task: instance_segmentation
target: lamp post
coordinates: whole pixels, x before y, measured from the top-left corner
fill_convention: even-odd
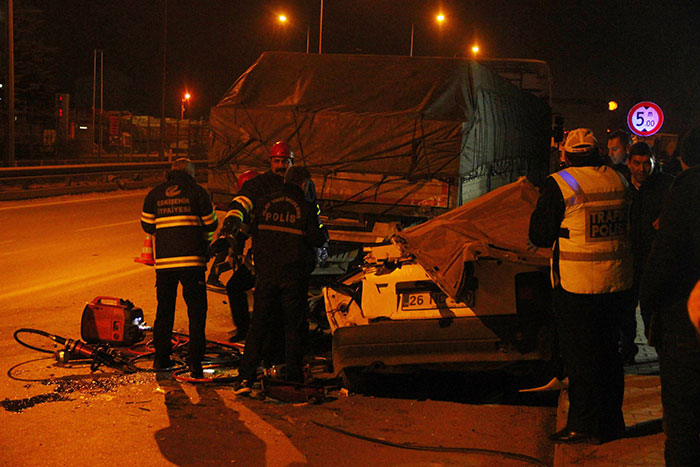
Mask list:
[[[471,48],[472,53],[474,58],[476,59],[478,54],[480,51],[478,44],[474,44]]]
[[[181,109],[180,120],[184,119],[184,114],[186,106],[186,105],[189,101],[191,97],[190,93],[186,91],[181,100]]]
[[[323,24],[323,18],[324,2],[325,1],[321,0],[320,7],[319,31],[319,47],[318,51],[319,55],[322,54],[322,46]]]
[[[415,23],[411,23],[411,30],[410,47],[410,51],[409,56],[413,57],[414,35]],[[436,16],[436,22],[440,25],[444,22],[446,18],[444,14],[439,12]]]
[[[309,54],[310,36],[310,27],[311,26],[307,25],[306,32],[306,53]],[[287,23],[288,19],[289,18],[285,15],[283,14],[279,14],[277,19],[283,25]]]

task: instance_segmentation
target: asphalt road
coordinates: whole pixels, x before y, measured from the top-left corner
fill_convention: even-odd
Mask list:
[[[16,343],[11,334],[18,328],[30,327],[71,338],[80,338],[80,320],[84,304],[97,296],[127,297],[144,310],[147,323],[155,319],[154,271],[132,261],[140,252],[144,236],[138,221],[144,191],[97,195],[86,195],[0,204],[0,401],[12,408],[11,401],[42,402],[18,412],[0,408],[0,464],[5,465],[231,465],[528,465],[527,461],[505,456],[504,452],[525,455],[551,465],[554,447],[545,438],[555,424],[555,408],[537,399],[524,400],[505,389],[506,381],[490,375],[460,375],[381,379],[376,396],[362,396],[331,389],[328,401],[318,405],[292,404],[236,398],[229,386],[195,385],[157,377],[152,373],[124,374],[104,366],[93,373],[84,365],[59,366],[51,355],[35,352]],[[226,302],[221,295],[210,293],[207,335],[212,340],[226,340],[232,328]],[[186,330],[186,313],[179,298],[175,329]]]

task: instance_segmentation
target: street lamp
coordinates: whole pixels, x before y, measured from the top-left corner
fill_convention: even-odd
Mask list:
[[[306,51],[307,55],[309,53],[310,35],[310,29],[309,25],[307,25],[306,32]],[[287,15],[281,14],[279,15],[278,16],[278,21],[283,25],[287,23],[288,19]]]
[[[475,58],[476,58],[480,50],[479,46],[476,44],[471,47],[471,50],[474,57]]]
[[[186,91],[181,100],[181,109],[180,120],[184,119],[184,114],[186,105],[189,101],[191,97],[190,93]]]
[[[410,51],[409,56],[413,56],[414,34],[414,23],[411,23],[411,34],[410,47]],[[438,13],[436,16],[436,20],[439,25],[441,25],[446,19],[445,15],[442,13]]]

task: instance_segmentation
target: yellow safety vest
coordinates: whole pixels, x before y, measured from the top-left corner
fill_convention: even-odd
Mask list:
[[[599,294],[627,290],[632,286],[633,274],[632,256],[628,237],[629,225],[629,200],[626,194],[627,182],[617,171],[607,166],[587,167],[571,167],[552,174],[562,193],[565,204],[565,213],[558,242],[559,248],[559,280],[563,289],[569,292],[584,294]],[[552,283],[556,286],[557,280],[552,269]]]

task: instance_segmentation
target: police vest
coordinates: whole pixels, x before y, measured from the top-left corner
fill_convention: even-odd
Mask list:
[[[633,265],[628,236],[629,222],[629,201],[626,195],[627,184],[619,173],[607,166],[593,167],[569,167],[552,175],[561,190],[565,204],[565,213],[558,242],[559,250],[558,260],[561,287],[568,292],[584,294],[599,294],[627,290],[632,286],[633,272]],[[556,279],[553,274],[552,281],[556,285]]]

